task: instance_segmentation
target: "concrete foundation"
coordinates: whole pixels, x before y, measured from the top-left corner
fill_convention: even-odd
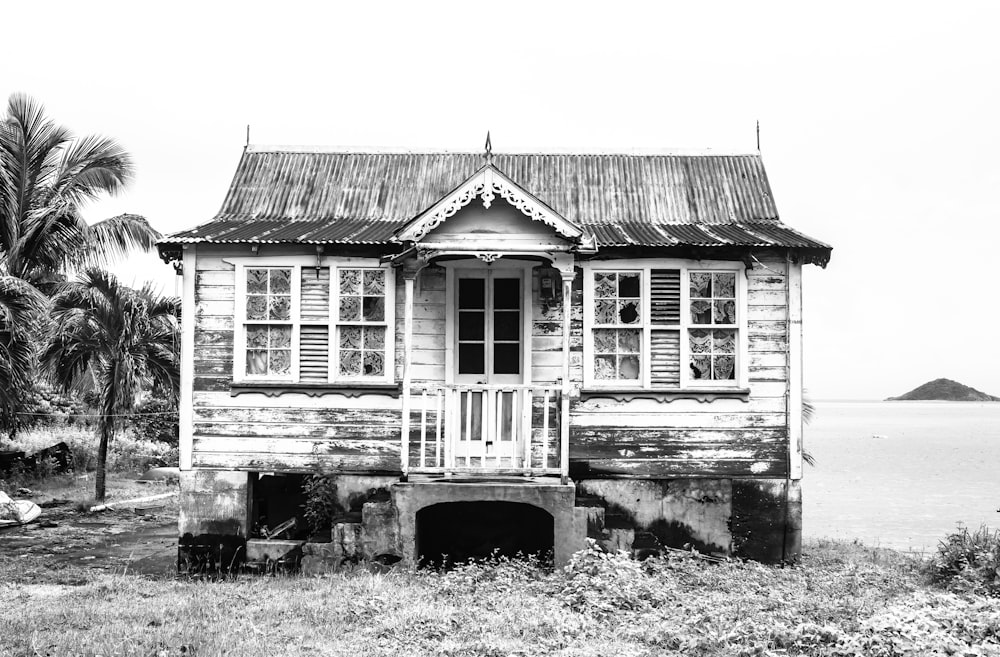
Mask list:
[[[548,478],[449,479],[431,478],[400,482],[392,477],[344,475],[337,477],[337,498],[345,513],[334,519],[329,543],[306,543],[301,566],[309,572],[322,572],[352,561],[418,563],[421,510],[435,508],[435,512],[422,514],[428,523],[435,518],[434,533],[450,532],[448,513],[471,518],[467,524],[482,523],[480,530],[465,526],[466,534],[482,531],[481,541],[501,547],[515,540],[550,541],[557,567],[566,564],[575,552],[585,548],[587,537],[596,539],[606,550],[626,550],[641,558],[665,547],[692,548],[707,554],[733,555],[770,563],[797,560],[801,549],[801,483],[783,479],[591,479],[565,485]],[[181,473],[179,564],[183,570],[226,570],[243,563],[249,531],[249,474],[242,472],[196,470]],[[502,507],[507,529],[491,527],[488,521],[468,515],[470,503],[500,503],[481,507],[491,512]]]
[[[586,541],[586,517],[574,512],[575,490],[573,485],[530,480],[454,482],[442,479],[428,482],[403,482],[393,485],[392,494],[398,515],[398,543],[404,564],[415,564],[418,558],[417,545],[417,512],[432,505],[459,502],[504,502],[530,505],[549,513],[553,520],[553,548],[555,564],[559,567],[567,563],[575,550]]]

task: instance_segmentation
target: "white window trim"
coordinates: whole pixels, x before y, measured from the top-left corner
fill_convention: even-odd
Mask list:
[[[326,321],[310,320],[304,323],[311,325],[326,325],[328,329],[328,383],[338,385],[384,383],[391,384],[395,382],[395,308],[396,304],[395,269],[381,263],[378,258],[332,257],[288,256],[225,258],[224,262],[235,265],[234,311],[233,380],[235,384],[275,383],[294,384],[300,383],[301,301],[302,270],[318,267],[330,267],[329,313]],[[385,329],[385,375],[377,377],[338,377],[337,328],[339,324],[336,311],[339,307],[338,268],[379,269],[386,271]],[[292,269],[291,309],[292,341],[292,366],[290,375],[286,377],[262,376],[247,376],[246,371],[246,268],[284,267]],[[372,323],[368,325],[382,325],[382,323]]]
[[[749,383],[748,368],[749,361],[747,327],[748,295],[745,264],[738,261],[706,261],[675,259],[622,259],[616,260],[587,261],[581,264],[583,272],[583,389],[630,390],[634,389],[662,391],[681,390],[729,389],[745,388]],[[597,380],[594,376],[594,353],[593,334],[594,300],[593,275],[594,271],[640,271],[642,276],[641,323],[624,327],[642,329],[642,354],[639,380]],[[736,271],[737,334],[736,375],[735,380],[691,379],[689,371],[690,349],[687,334],[690,329],[712,327],[690,324],[690,289],[688,275],[689,271]],[[679,269],[681,278],[680,287],[680,301],[681,321],[675,328],[679,332],[680,362],[680,382],[677,388],[651,387],[651,331],[664,328],[651,325],[651,271],[655,269]],[[666,330],[675,330],[673,325]]]

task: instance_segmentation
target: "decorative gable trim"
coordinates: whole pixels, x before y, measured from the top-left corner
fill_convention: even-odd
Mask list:
[[[509,178],[492,164],[487,164],[447,195],[396,232],[396,238],[401,241],[417,242],[475,199],[481,198],[484,208],[489,208],[498,195],[531,220],[539,221],[553,228],[555,232],[573,242],[584,241],[584,230],[560,215]]]

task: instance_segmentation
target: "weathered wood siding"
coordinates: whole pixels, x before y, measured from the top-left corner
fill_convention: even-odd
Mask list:
[[[607,398],[574,399],[571,408],[571,462],[574,476],[785,476],[788,471],[788,436],[785,395],[788,372],[788,348],[785,262],[777,259],[751,270],[748,285],[748,329],[742,339],[748,341],[749,399],[719,398],[711,401],[635,399],[623,402]],[[348,395],[288,393],[273,397],[258,391],[231,395],[233,374],[235,271],[223,258],[249,255],[248,248],[199,248],[196,261],[195,291],[192,466],[265,471],[290,470],[399,471],[400,399],[380,394]],[[413,332],[413,382],[439,383],[445,381],[445,271],[432,266],[422,271],[415,286]],[[538,299],[540,268],[535,268],[531,280],[533,295],[531,338],[533,383],[553,383],[562,375],[562,304]],[[577,275],[571,309],[571,381],[576,388],[582,383],[582,276]],[[395,375],[402,379],[404,309],[401,276],[396,281]],[[419,452],[419,412],[412,415],[411,454]],[[288,250],[287,254],[308,254],[307,250]],[[553,413],[553,439],[559,416]]]
[[[606,397],[574,402],[571,407],[571,473],[575,476],[684,476],[785,477],[788,472],[788,430],[786,410],[787,338],[786,268],[784,260],[770,260],[749,271],[747,323],[748,359],[749,399],[717,398],[710,401],[680,398],[664,401],[637,399],[618,401]],[[583,323],[573,316],[574,363],[578,363],[583,352],[578,345]],[[574,368],[574,380],[578,381],[578,370]]]
[[[257,471],[369,471],[390,472],[399,471],[400,399],[381,395],[365,395],[354,397],[338,394],[315,396],[299,393],[287,393],[274,397],[258,392],[230,395],[233,377],[235,266],[223,261],[227,257],[249,255],[248,249],[209,249],[201,247],[196,260],[192,466]],[[281,253],[309,255],[307,251],[286,249]],[[401,363],[402,351],[396,350],[396,361]],[[397,331],[401,332],[402,316],[397,314],[399,325]]]

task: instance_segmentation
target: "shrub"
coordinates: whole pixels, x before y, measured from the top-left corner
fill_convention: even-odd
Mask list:
[[[971,532],[965,527],[960,525],[958,531],[948,535],[939,545],[937,552],[928,565],[929,573],[934,582],[956,592],[972,592],[1000,597],[1000,530],[990,530],[984,525],[977,531]]]
[[[305,496],[304,516],[312,533],[330,529],[332,518],[342,510],[337,500],[337,485],[333,478],[322,475],[311,475],[303,481],[303,492]]]
[[[21,428],[28,429],[43,426],[64,425],[77,426],[90,426],[93,422],[93,418],[89,416],[92,412],[82,397],[74,393],[64,393],[46,382],[34,382],[27,394],[27,401],[21,411],[22,415]]]
[[[128,426],[137,437],[152,441],[157,441],[177,445],[179,441],[179,420],[177,404],[170,400],[154,398],[142,401],[137,407],[135,413],[128,421]]]

